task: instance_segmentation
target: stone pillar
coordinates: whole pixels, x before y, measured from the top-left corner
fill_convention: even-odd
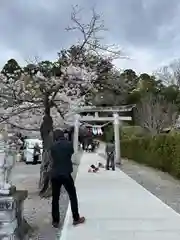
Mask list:
[[[114,132],[115,148],[115,161],[117,164],[121,164],[121,160],[120,149],[120,139],[119,130],[120,126],[119,115],[116,113],[113,114],[114,118]]]
[[[99,113],[97,112],[95,112],[95,118],[98,118],[99,117]]]
[[[74,153],[77,154],[78,153],[79,145],[79,140],[78,142],[79,134],[79,123],[80,125],[79,120],[80,116],[77,114],[75,115],[74,128],[74,140],[73,138]]]

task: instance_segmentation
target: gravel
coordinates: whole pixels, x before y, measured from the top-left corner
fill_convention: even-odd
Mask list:
[[[141,185],[168,205],[177,212],[180,213],[180,181],[174,178],[168,174],[157,170],[137,163],[129,160],[123,160],[121,168],[122,172],[123,171],[133,179]]]
[[[153,194],[166,204],[176,211],[176,212],[180,213],[180,180],[178,180],[174,178],[167,173],[162,172],[153,168],[142,165],[130,160],[126,160],[122,159],[122,165],[120,166],[121,170]],[[104,158],[105,158],[105,154],[104,153],[100,153],[99,155]]]

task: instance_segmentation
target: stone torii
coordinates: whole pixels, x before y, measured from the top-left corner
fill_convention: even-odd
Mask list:
[[[74,143],[73,141],[74,147],[74,153],[76,154],[78,151],[78,142],[79,132],[80,122],[98,122],[96,121],[104,122],[108,121],[108,122],[112,121],[114,125],[114,129],[115,149],[115,162],[117,163],[121,163],[120,144],[120,139],[119,130],[121,123],[121,121],[131,121],[133,117],[129,116],[120,116],[120,113],[129,112],[131,112],[135,105],[125,105],[127,106],[107,107],[99,107],[85,106],[78,109],[74,118]],[[113,113],[113,117],[103,117],[99,116],[99,112]],[[95,115],[93,116],[91,115],[81,116],[82,113],[92,113]]]

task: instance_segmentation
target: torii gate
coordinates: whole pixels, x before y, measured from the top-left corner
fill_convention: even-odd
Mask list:
[[[121,121],[131,121],[133,117],[129,116],[120,116],[120,113],[128,112],[132,112],[132,109],[136,106],[134,105],[127,105],[125,106],[103,107],[96,107],[88,106],[80,107],[76,112],[75,118],[74,121],[74,143],[73,141],[74,147],[74,153],[76,154],[78,151],[78,144],[79,130],[80,122],[93,122],[102,121],[100,122],[110,121],[114,123],[114,129],[115,149],[115,162],[117,163],[121,163],[120,144],[119,128],[120,128]],[[101,112],[113,113],[113,117],[100,117],[99,114]],[[94,113],[94,116],[91,115],[81,116],[82,113]]]

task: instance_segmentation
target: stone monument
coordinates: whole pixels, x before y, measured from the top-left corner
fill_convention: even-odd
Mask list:
[[[4,136],[0,135],[0,196],[5,195],[9,195],[13,193],[11,192],[16,190],[15,187],[12,186],[11,177],[12,170],[15,164],[15,150],[13,145],[14,144],[7,140],[5,140]]]
[[[5,240],[9,239],[18,240],[24,239],[26,223],[23,216],[23,207],[24,201],[27,197],[27,191],[18,191],[13,185],[11,180],[12,170],[15,164],[15,148],[13,142],[10,142],[7,136],[0,135],[0,239]]]

